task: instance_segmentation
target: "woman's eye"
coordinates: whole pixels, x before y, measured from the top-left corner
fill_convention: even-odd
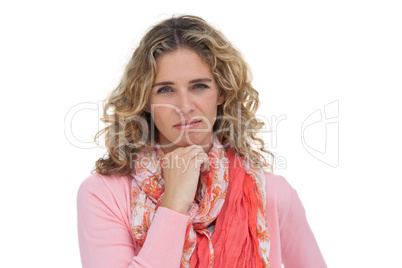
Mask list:
[[[208,88],[208,86],[204,84],[196,84],[194,87],[194,88],[199,89],[203,89]]]
[[[163,87],[159,89],[158,89],[157,93],[166,93],[171,91],[171,89],[167,87]]]

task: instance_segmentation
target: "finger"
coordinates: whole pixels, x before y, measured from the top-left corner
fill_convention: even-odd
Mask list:
[[[191,146],[183,147],[182,147],[180,151],[178,149],[177,154],[180,154],[181,157],[194,157],[195,154],[198,153],[204,152],[201,146],[197,145],[189,145]]]
[[[173,154],[176,160],[177,161],[173,163],[177,163],[182,164],[186,167],[188,167],[188,165],[192,165],[194,168],[199,169],[201,168],[201,165],[204,165],[203,170],[208,170],[209,168],[209,158],[208,156],[202,148],[201,146],[197,145],[191,145],[193,146],[184,147],[182,148],[186,150],[177,151]],[[180,155],[180,153],[184,152],[185,151],[186,153]]]
[[[207,171],[208,170],[210,165],[209,160],[208,154],[207,154],[204,152],[197,152],[193,159],[193,160],[195,163],[196,167],[199,167],[201,172]]]
[[[205,172],[209,170],[210,168],[209,161],[207,162],[208,164],[203,163],[200,167],[200,171],[203,172]]]
[[[202,149],[197,148],[192,150],[182,157],[185,157],[189,159],[193,159],[195,158],[200,159],[204,159],[208,158],[208,154],[205,153],[203,149]]]
[[[185,147],[180,147],[171,152],[177,154],[181,156],[184,156],[182,155],[186,154],[196,148],[199,145],[192,144],[194,145],[190,145]]]

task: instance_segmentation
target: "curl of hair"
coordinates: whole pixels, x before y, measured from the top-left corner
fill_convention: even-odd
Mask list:
[[[97,160],[93,171],[105,175],[116,174],[120,176],[127,175],[133,171],[132,159],[143,146],[147,146],[150,141],[158,136],[158,131],[153,125],[151,116],[145,110],[156,73],[156,59],[164,54],[180,48],[187,48],[196,52],[204,61],[208,63],[219,87],[225,95],[225,102],[218,107],[217,118],[213,129],[222,144],[226,147],[233,147],[237,153],[253,164],[273,170],[273,166],[267,162],[264,153],[269,154],[274,161],[274,155],[266,149],[263,139],[259,138],[258,133],[265,125],[255,117],[259,102],[258,92],[251,86],[251,74],[248,66],[240,52],[231,44],[221,32],[214,28],[201,18],[189,15],[167,19],[155,25],[147,32],[134,52],[124,71],[123,76],[119,84],[107,97],[103,103],[103,117],[101,121],[108,125],[94,136],[94,141],[98,144],[97,139],[105,132],[105,146],[108,154]]]

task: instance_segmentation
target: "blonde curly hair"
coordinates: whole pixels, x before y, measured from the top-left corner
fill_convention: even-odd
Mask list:
[[[251,76],[248,66],[240,52],[229,42],[223,34],[199,17],[187,15],[166,19],[149,29],[134,52],[131,59],[127,65],[120,83],[108,96],[103,103],[103,117],[101,121],[109,125],[95,135],[94,140],[99,146],[97,139],[105,132],[105,145],[108,153],[96,161],[95,167],[92,171],[105,175],[116,174],[120,176],[130,174],[133,170],[131,157],[150,141],[152,130],[156,139],[158,132],[154,126],[150,114],[145,111],[156,73],[156,59],[167,53],[184,47],[195,51],[210,66],[215,79],[220,89],[225,94],[225,100],[223,104],[218,106],[217,117],[213,130],[221,143],[226,147],[231,147],[245,159],[264,168],[269,167],[272,172],[273,167],[266,159],[264,153],[269,154],[274,160],[274,155],[265,148],[264,140],[257,136],[264,124],[256,119],[255,114],[258,108],[258,92],[251,86]]]

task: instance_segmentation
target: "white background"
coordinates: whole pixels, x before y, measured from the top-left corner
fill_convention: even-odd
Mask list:
[[[76,193],[81,182],[89,176],[95,162],[105,151],[91,143],[95,133],[103,127],[98,118],[97,106],[116,85],[133,50],[148,27],[174,14],[188,13],[200,16],[221,30],[242,51],[254,74],[254,87],[260,92],[261,104],[258,114],[267,118],[287,116],[276,125],[276,146],[268,137],[267,142],[285,165],[275,169],[275,173],[284,176],[297,191],[305,207],[308,219],[329,267],[402,267],[401,252],[402,231],[401,204],[401,120],[402,110],[397,92],[402,90],[402,10],[399,1],[309,1],[242,2],[230,1],[108,1],[16,1],[0,5],[1,131],[2,154],[0,191],[1,219],[0,223],[1,267],[80,267],[76,225]],[[339,150],[327,151],[332,160],[339,163],[332,166],[312,156],[304,147],[301,137],[303,121],[315,111],[334,101],[339,101],[339,116],[332,120],[339,128],[339,133],[330,127],[326,136],[324,121],[305,131],[305,142],[317,149],[329,148],[339,141]]]

